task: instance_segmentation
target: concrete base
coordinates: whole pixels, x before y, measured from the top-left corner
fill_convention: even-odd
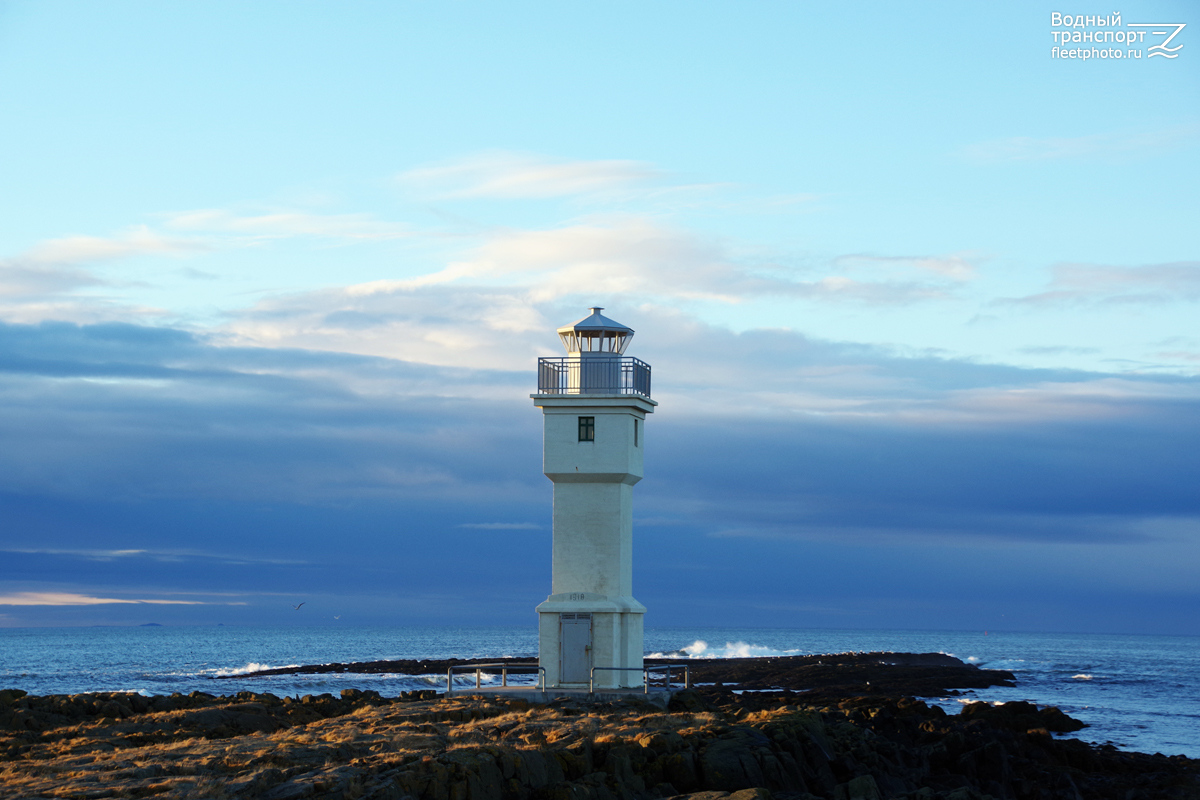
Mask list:
[[[531,703],[544,704],[557,699],[567,698],[590,702],[610,702],[628,700],[647,702],[664,709],[676,690],[651,689],[648,693],[640,690],[598,690],[590,693],[587,689],[562,689],[550,688],[542,690],[535,687],[519,686],[457,689],[452,692],[446,692],[443,697],[459,699],[470,697],[480,697],[490,699],[520,699]]]
[[[554,594],[536,608],[539,618],[539,664],[543,669],[547,688],[579,689],[587,687],[593,667],[598,668],[594,673],[595,687],[607,690],[640,688],[643,681],[643,619],[646,608],[632,597],[611,597],[588,592]],[[576,642],[574,680],[567,680],[563,672],[566,667],[562,620],[564,614],[588,617],[587,638]]]

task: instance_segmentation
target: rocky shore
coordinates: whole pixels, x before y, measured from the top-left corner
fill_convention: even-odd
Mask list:
[[[0,691],[0,798],[160,797],[165,798],[432,798],[436,800],[633,800],[658,797],[865,800],[979,800],[986,798],[1025,800],[1161,800],[1200,798],[1200,762],[1184,758],[1130,753],[1052,735],[1082,727],[1062,712],[1025,703],[971,703],[952,716],[894,687],[940,685],[939,693],[975,685],[948,680],[1012,680],[970,666],[895,654],[850,654],[800,662],[777,659],[737,659],[740,665],[718,664],[693,676],[705,686],[675,694],[666,709],[633,699],[604,704],[572,699],[537,706],[520,699],[442,698],[427,690],[386,699],[371,691],[291,698],[245,692],[154,697],[113,693],[33,698],[15,690]],[[759,691],[731,692],[758,683]]]
[[[1015,685],[1013,673],[1002,670],[982,669],[941,653],[914,654],[886,652],[750,658],[703,659],[673,658],[646,658],[646,666],[688,667],[692,684],[744,691],[782,690],[804,691],[807,697],[843,697],[869,694],[925,696],[959,694],[958,690]],[[449,668],[473,662],[450,660],[388,660],[352,663],[334,663],[285,667],[227,676],[221,680],[237,681],[245,678],[293,674],[385,674],[424,675],[443,679]],[[527,663],[528,659],[490,659],[488,663],[513,665]],[[683,673],[677,669],[671,677],[678,682]]]

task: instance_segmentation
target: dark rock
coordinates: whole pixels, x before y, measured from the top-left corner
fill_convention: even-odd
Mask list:
[[[1021,732],[1039,730],[1058,732],[1071,732],[1082,729],[1085,724],[1068,716],[1056,707],[1048,706],[1040,709],[1034,704],[1023,701],[1013,701],[998,705],[976,702],[964,705],[960,713],[963,717],[977,719],[987,719],[990,724]]]
[[[1188,759],[1125,752],[1052,737],[1050,731],[1077,724],[1059,710],[1027,703],[971,704],[954,716],[906,695],[863,694],[857,686],[848,694],[776,692],[736,694],[700,688],[678,694],[679,703],[667,710],[640,703],[590,703],[574,700],[533,707],[523,701],[396,698],[355,690],[294,700],[239,691],[233,698],[196,693],[157,699],[114,693],[39,698],[13,694],[0,704],[0,755],[5,765],[5,796],[117,796],[325,798],[465,800],[648,800],[658,796],[719,800],[825,800],[1078,800],[1200,800],[1200,763]],[[875,670],[955,669],[940,658],[925,666],[921,656],[885,664],[876,657]],[[152,760],[143,751],[136,762],[119,751],[163,744]]]
[[[739,728],[708,744],[700,755],[700,769],[704,783],[714,788],[729,791],[767,785],[759,760],[764,752],[769,752],[770,742],[762,732],[751,728]]]

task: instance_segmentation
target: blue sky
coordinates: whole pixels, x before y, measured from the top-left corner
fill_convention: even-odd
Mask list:
[[[1184,22],[1175,59],[1151,56],[1152,32],[1136,58],[1054,59],[1051,14],[1083,10],[1036,4],[553,4],[0,2],[0,483],[0,625],[173,624],[533,624],[533,607],[549,592],[550,484],[540,473],[540,415],[530,402],[536,357],[559,352],[554,330],[596,305],[638,332],[628,352],[653,364],[658,410],[647,426],[647,478],[637,487],[635,593],[651,610],[646,624],[1200,633],[1200,325],[1200,68],[1195,5],[1171,2],[1122,7],[1120,24]]]

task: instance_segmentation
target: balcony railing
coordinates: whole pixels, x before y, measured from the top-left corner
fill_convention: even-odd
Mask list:
[[[580,357],[543,357],[538,359],[538,391],[542,394],[633,394],[651,397],[651,366],[634,357],[598,356]]]

